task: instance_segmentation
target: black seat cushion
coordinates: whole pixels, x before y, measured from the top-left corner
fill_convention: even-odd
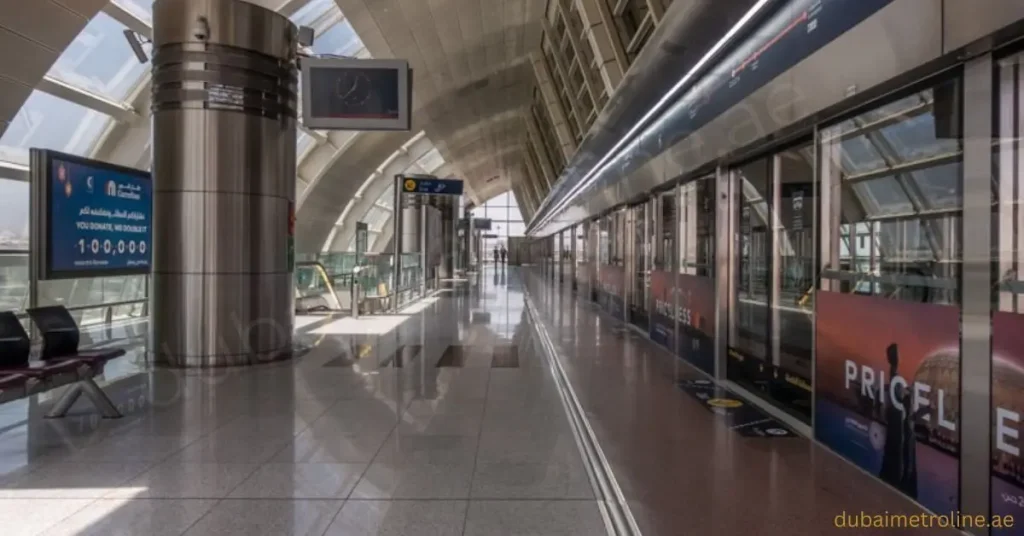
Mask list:
[[[31,343],[27,333],[16,315],[10,311],[1,311],[0,316],[0,369],[7,369],[27,367],[31,349]]]
[[[34,323],[40,331],[43,343],[40,357],[44,360],[74,356],[78,351],[80,336],[77,324],[67,309],[61,305],[55,305],[28,309],[27,312]]]

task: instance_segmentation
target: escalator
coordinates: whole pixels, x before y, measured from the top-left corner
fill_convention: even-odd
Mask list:
[[[335,281],[327,272],[324,266],[319,262],[298,262],[295,267],[294,288],[296,314],[306,315],[325,314],[332,314],[350,312],[350,306],[347,292],[343,290],[341,298],[336,291]],[[349,277],[349,286],[352,281]]]

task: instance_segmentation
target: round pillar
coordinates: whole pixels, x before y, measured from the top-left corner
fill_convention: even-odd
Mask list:
[[[179,367],[213,367],[250,364],[291,357],[294,322],[293,287],[293,225],[295,196],[297,76],[295,65],[297,29],[285,16],[240,0],[156,0],[153,9],[153,101],[154,250],[150,316],[152,349],[156,363]]]

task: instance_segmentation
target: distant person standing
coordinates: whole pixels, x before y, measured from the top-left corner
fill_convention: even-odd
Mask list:
[[[505,247],[506,246],[502,246],[500,251],[501,263],[504,264],[506,263],[507,255],[507,251]]]
[[[493,259],[496,266],[499,262],[499,249],[497,245],[495,245],[493,249]]]

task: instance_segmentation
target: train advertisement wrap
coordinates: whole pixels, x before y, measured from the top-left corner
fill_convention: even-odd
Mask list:
[[[817,292],[815,386],[815,432],[817,439],[854,463],[935,512],[955,512],[959,503],[959,372],[960,366],[959,309],[951,306],[894,300],[831,292]]]
[[[51,153],[48,165],[45,211],[47,220],[47,245],[45,273],[48,278],[112,275],[149,272],[152,253],[152,182],[148,173]]]
[[[622,292],[623,290],[623,271],[622,267],[610,265],[599,265],[599,279],[601,291],[599,298],[599,303],[610,314],[618,318],[623,318],[625,305]]]
[[[1004,312],[994,312],[992,320],[992,405],[993,419],[991,492],[992,514],[1004,516],[1011,515],[1018,520],[1024,518],[1024,466],[1021,462],[1021,417],[1024,412],[1024,315]],[[1019,523],[1010,528],[993,529],[993,534],[1006,535],[1024,535],[1024,523]]]

